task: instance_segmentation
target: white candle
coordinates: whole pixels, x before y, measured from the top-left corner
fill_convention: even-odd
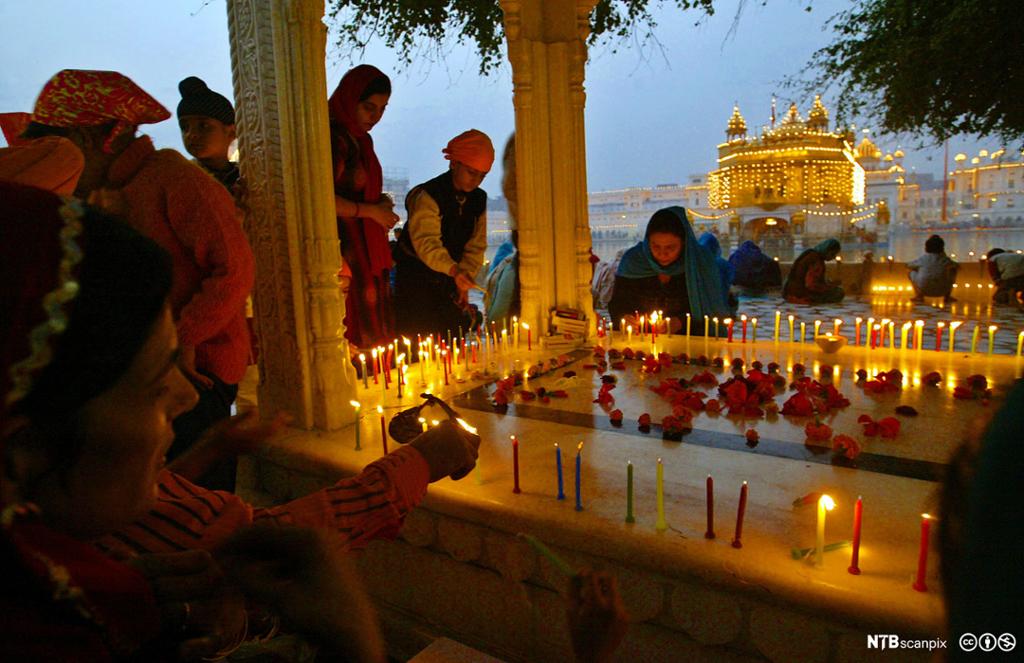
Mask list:
[[[823,561],[826,513],[834,508],[835,504],[832,498],[826,494],[823,494],[818,501],[815,556],[814,561],[816,565],[822,565]]]

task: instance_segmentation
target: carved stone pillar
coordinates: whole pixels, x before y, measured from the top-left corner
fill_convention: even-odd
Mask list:
[[[341,326],[344,312],[336,277],[341,262],[334,211],[326,97],[324,0],[231,0],[227,2],[241,171],[248,188],[250,240],[256,256],[257,274],[254,301],[256,328],[261,350],[259,361],[259,405],[265,414],[284,409],[293,415],[297,426],[330,430],[341,427],[355,416],[347,401],[354,397],[356,380]]]
[[[519,260],[522,318],[536,329],[547,330],[549,309],[562,305],[583,310],[592,326],[594,322],[589,255],[591,241],[588,214],[584,120],[585,93],[583,85],[590,12],[597,0],[501,0],[513,73],[519,218]]]

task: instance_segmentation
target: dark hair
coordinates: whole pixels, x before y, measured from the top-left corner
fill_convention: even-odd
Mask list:
[[[986,253],[986,258],[990,260],[995,256],[1007,252],[1001,248],[994,248]]]
[[[359,97],[359,101],[361,102],[376,94],[381,94],[390,95],[392,91],[390,80],[385,74],[376,78],[369,83]]]
[[[70,128],[66,127],[56,127],[39,123],[33,121],[28,124],[21,134],[19,138],[28,139],[33,139],[51,136],[67,137],[70,133]]]
[[[940,254],[944,252],[945,242],[940,236],[933,234],[925,241],[925,249],[926,253],[935,254]]]
[[[666,233],[675,235],[685,242],[686,234],[683,223],[677,215],[668,209],[662,209],[654,213],[648,223],[645,233],[645,239],[656,233]]]
[[[170,256],[163,248],[125,224],[94,209],[88,209],[83,216],[80,242],[84,256],[77,270],[78,293],[73,301],[67,328],[55,343],[53,359],[36,377],[29,393],[12,407],[12,413],[27,416],[51,444],[76,446],[82,441],[76,433],[78,413],[83,405],[108,389],[125,373],[151,334],[170,292],[172,277]],[[78,448],[54,450],[73,462]]]

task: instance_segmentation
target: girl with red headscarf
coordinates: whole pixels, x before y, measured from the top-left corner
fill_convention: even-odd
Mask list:
[[[383,181],[382,169],[374,150],[370,131],[381,118],[391,95],[390,79],[378,69],[369,65],[360,65],[347,72],[329,99],[329,109],[335,189],[335,204],[342,255],[351,273],[351,281],[346,298],[346,337],[355,347],[364,348],[384,344],[394,336],[393,316],[390,288],[390,271],[392,262],[388,233],[398,220],[391,200],[382,193]]]

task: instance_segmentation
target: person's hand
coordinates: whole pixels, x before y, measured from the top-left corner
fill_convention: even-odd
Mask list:
[[[455,422],[446,419],[437,426],[430,428],[409,444],[422,454],[430,469],[430,482],[434,482],[448,476],[455,480],[463,479],[475,466],[481,437],[466,430]]]
[[[230,581],[247,596],[277,612],[287,626],[312,640],[321,647],[321,655],[330,660],[386,661],[385,649],[374,610],[350,559],[340,551],[340,543],[325,532],[306,528],[257,526],[245,529],[232,536],[216,554]]]
[[[386,229],[390,230],[396,225],[399,220],[398,215],[393,212],[393,206],[386,203],[360,203],[359,208],[362,217],[371,219]]]
[[[453,276],[456,285],[460,292],[465,293],[474,287],[475,283],[471,276],[460,270],[456,270]]]
[[[204,389],[209,389],[214,386],[212,379],[198,372],[195,366],[195,346],[181,345],[178,362],[178,366],[181,371],[190,381]]]
[[[566,612],[572,644],[577,661],[588,663],[609,661],[625,635],[628,624],[628,619],[619,594],[615,578],[606,573],[584,570],[571,578]]]
[[[245,607],[243,595],[226,585],[220,568],[207,551],[194,550],[182,552],[143,555],[127,562],[150,581],[168,634],[180,638],[179,655],[183,660],[196,660],[205,656],[214,656],[228,644],[240,641],[245,631]]]

